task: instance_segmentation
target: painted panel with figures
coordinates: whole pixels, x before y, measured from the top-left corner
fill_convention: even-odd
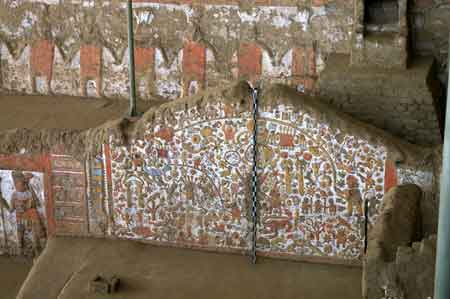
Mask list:
[[[45,245],[47,235],[46,206],[44,191],[44,173],[12,170],[0,170],[0,254],[20,255],[31,256],[38,256]]]
[[[250,188],[253,146],[251,137],[254,124],[249,111],[239,103],[218,102],[159,114],[149,123],[142,139],[134,140],[131,147],[123,147],[111,142],[112,187],[114,234],[124,238],[149,240],[225,249],[248,249],[250,244]],[[258,120],[258,202],[258,250],[267,254],[357,259],[361,257],[364,239],[364,225],[367,218],[370,226],[376,217],[384,192],[386,149],[382,146],[370,144],[366,141],[319,121],[316,116],[289,105],[262,106]],[[367,217],[364,213],[364,202],[370,207]]]

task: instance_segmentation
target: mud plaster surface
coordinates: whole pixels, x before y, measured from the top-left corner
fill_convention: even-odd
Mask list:
[[[103,99],[78,98],[66,96],[32,96],[4,95],[0,95],[0,103],[2,110],[0,121],[0,129],[3,130],[19,128],[38,129],[55,129],[82,130],[98,126],[112,119],[120,118],[126,114],[128,110],[128,102],[123,100]],[[145,111],[153,104],[144,102],[140,102],[138,107],[140,111]]]
[[[0,94],[1,115],[0,120],[0,154],[36,153],[47,152],[54,146],[63,144],[67,152],[79,158],[83,157],[87,144],[100,143],[95,141],[99,134],[89,133],[90,139],[81,133],[85,130],[103,125],[113,120],[120,119],[105,126],[112,127],[122,124],[120,120],[128,113],[128,103],[120,100],[80,98],[65,96],[25,96]],[[138,112],[142,112],[159,103],[155,102],[150,103],[138,101]]]
[[[19,258],[0,257],[0,297],[3,299],[15,299],[18,292],[30,269],[32,265],[31,261],[25,259]]]
[[[107,143],[111,134],[119,136],[124,142],[143,134],[145,125],[159,113],[180,107],[203,105],[207,102],[212,103],[218,94],[223,94],[232,101],[246,101],[249,96],[248,89],[245,83],[238,83],[234,82],[225,87],[211,88],[194,96],[163,104],[161,101],[145,102],[138,101],[138,108],[139,112],[147,111],[142,118],[136,121],[130,121],[124,118],[127,112],[127,102],[108,99],[87,99],[64,96],[23,96],[0,94],[0,102],[2,106],[2,116],[0,120],[0,154],[15,154],[25,151],[31,153],[38,153],[44,151],[49,151],[51,147],[60,144],[64,144],[67,152],[77,157],[83,157],[86,151],[96,151],[101,143]],[[274,99],[281,98],[289,99],[285,104],[292,104],[296,106],[305,106],[318,112],[335,126],[346,130],[370,141],[384,140],[389,150],[389,158],[404,163],[413,163],[430,150],[428,149],[415,147],[392,136],[384,131],[353,119],[322,104],[315,98],[301,95],[294,90],[282,85],[276,85],[264,84],[261,95],[261,102],[266,105],[273,104]]]
[[[34,298],[107,298],[100,295],[87,293],[88,281],[92,276],[101,272],[105,275],[117,274],[124,284],[119,293],[106,297],[123,299],[136,298],[181,298],[280,298],[308,298],[312,299],[335,298],[355,299],[360,297],[361,268],[313,264],[308,264],[262,259],[255,266],[250,264],[248,257],[236,255],[218,254],[168,248],[154,247],[127,241],[113,241],[107,240],[58,238],[50,240],[47,248],[31,272],[17,299]]]

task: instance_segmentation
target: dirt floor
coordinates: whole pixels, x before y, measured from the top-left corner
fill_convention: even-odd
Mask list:
[[[347,299],[360,298],[361,268],[292,262],[269,259],[260,259],[257,265],[251,265],[248,257],[236,255],[219,254],[183,249],[156,247],[135,242],[74,238],[57,238],[49,241],[48,246],[31,271],[17,299],[41,298],[76,299],[87,298],[119,298],[123,299],[140,298],[164,299],[189,298],[204,299],[239,298],[254,299],[269,298],[273,299],[294,298],[317,299]],[[109,296],[88,293],[88,281],[97,274],[120,276],[122,283],[119,293]]]
[[[49,129],[57,128],[62,129],[84,129],[96,127],[110,120],[119,118],[127,114],[128,110],[128,102],[125,100],[79,98],[66,96],[23,96],[0,94],[0,104],[2,108],[2,117],[0,117],[0,130],[20,128]],[[163,103],[155,101],[150,102],[138,101],[137,107],[139,112],[144,112],[151,107]]]
[[[0,256],[0,299],[12,299],[16,298],[16,296],[22,284],[30,270],[32,266],[32,262],[30,260],[15,258],[4,257]]]

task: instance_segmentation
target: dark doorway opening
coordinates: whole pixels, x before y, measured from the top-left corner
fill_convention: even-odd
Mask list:
[[[399,20],[399,7],[398,0],[365,0],[365,12],[364,23],[370,25],[386,25],[397,24]]]

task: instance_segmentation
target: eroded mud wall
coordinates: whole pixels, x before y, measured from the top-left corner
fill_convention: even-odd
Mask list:
[[[411,36],[413,49],[414,48],[417,54],[428,55],[432,54],[436,58],[439,63],[438,68],[439,76],[443,84],[447,84],[448,66],[447,67],[448,58],[448,40],[449,36],[448,32],[448,28],[450,28],[450,2],[446,0],[415,0],[411,6],[410,11],[410,19],[412,32]]]
[[[42,171],[46,179],[45,189],[49,234],[68,235],[80,235],[137,240],[162,245],[199,248],[217,251],[246,252],[249,247],[249,234],[252,223],[249,214],[251,203],[250,189],[252,145],[251,98],[247,84],[239,84],[211,90],[193,97],[176,101],[150,110],[136,123],[126,125],[133,129],[125,137],[106,125],[104,129],[105,138],[92,140],[102,146],[74,159],[68,145],[52,146],[45,158],[45,168],[27,167],[24,159],[32,154],[25,148],[24,153],[6,157],[10,164],[0,164],[4,170]],[[412,180],[425,189],[432,175],[432,166],[413,162],[425,157],[427,151],[401,142],[383,132],[336,113],[320,103],[316,98],[306,96],[284,86],[268,86],[262,90],[260,99],[258,145],[258,250],[260,255],[343,263],[359,263],[363,254],[365,220],[371,228],[379,212],[384,193],[397,184]],[[367,201],[369,214],[364,214],[364,205]]]
[[[175,99],[208,87],[221,85],[239,77],[256,78],[263,77],[297,86],[301,89],[312,89],[318,74],[323,67],[325,58],[329,52],[349,53],[349,42],[352,31],[353,3],[345,1],[226,1],[135,1],[134,19],[136,43],[136,67],[139,96],[146,99],[157,97]],[[27,93],[60,94],[117,97],[127,97],[126,13],[124,5],[118,1],[85,1],[81,3],[68,1],[16,1],[2,0],[0,4],[1,86],[5,89]]]
[[[112,138],[110,143],[104,146],[101,154],[91,158],[89,207],[90,230],[95,235],[140,240],[161,244],[224,251],[245,251],[249,249],[251,157],[253,148],[251,141],[252,128],[250,95],[243,86],[229,88],[234,92],[214,91],[193,99],[179,101],[148,113],[141,122],[136,138],[127,146],[122,145],[122,141]],[[367,221],[370,229],[378,214],[384,193],[392,187],[407,180],[404,171],[394,162],[406,159],[388,139],[377,137],[365,129],[326,110],[314,106],[314,99],[304,99],[300,94],[282,87],[276,87],[264,93],[259,118],[259,164],[258,251],[263,255],[348,263],[358,263],[363,254],[365,217],[364,202],[368,202],[369,210]],[[412,173],[407,178],[420,182],[420,175]],[[418,166],[408,165],[413,173]]]

